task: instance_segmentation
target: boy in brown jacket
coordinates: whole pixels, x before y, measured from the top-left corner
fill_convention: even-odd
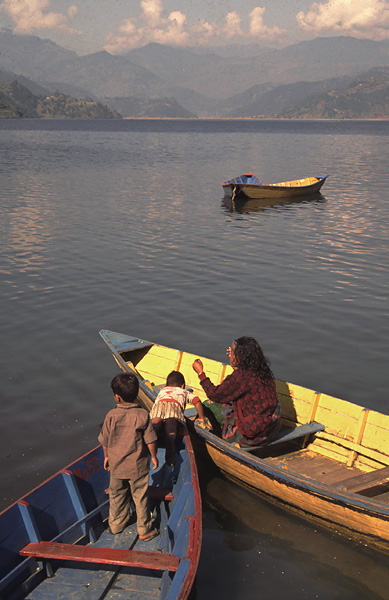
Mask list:
[[[157,450],[157,437],[150,420],[147,411],[141,408],[135,403],[139,389],[139,382],[135,375],[128,373],[120,373],[113,378],[111,385],[116,405],[106,416],[98,439],[104,450],[104,468],[110,472],[109,497],[110,501],[109,514],[109,531],[113,534],[120,534],[129,523],[131,517],[130,504],[132,498],[136,508],[138,534],[141,540],[148,541],[159,535],[159,530],[153,527],[148,502],[149,467],[148,454],[150,452],[153,470],[158,467]]]

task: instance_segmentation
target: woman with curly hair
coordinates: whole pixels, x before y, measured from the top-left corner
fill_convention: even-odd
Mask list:
[[[225,440],[243,446],[259,445],[269,443],[278,432],[281,426],[280,405],[278,401],[274,378],[270,365],[257,341],[253,337],[243,337],[236,339],[227,351],[233,371],[220,385],[215,386],[204,373],[203,364],[200,359],[196,359],[192,365],[209,400],[223,405],[224,414],[222,436]]]

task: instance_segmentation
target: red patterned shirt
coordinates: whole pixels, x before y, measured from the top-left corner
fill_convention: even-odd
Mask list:
[[[278,402],[276,388],[274,380],[263,382],[258,375],[249,371],[244,371],[240,369],[235,369],[232,374],[228,375],[220,385],[215,386],[205,374],[201,374],[199,378],[202,386],[209,400],[224,404],[234,404],[234,409],[237,426],[242,435],[248,438],[255,438],[269,427],[272,421],[272,416],[277,406]]]

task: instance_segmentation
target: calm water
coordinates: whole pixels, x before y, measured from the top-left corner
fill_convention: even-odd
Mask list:
[[[0,184],[1,412],[2,432],[0,508],[4,508],[35,485],[97,443],[98,426],[112,404],[109,382],[118,369],[97,332],[104,327],[225,361],[225,349],[236,336],[253,335],[260,341],[278,377],[388,413],[387,372],[389,338],[388,299],[388,231],[389,227],[388,122],[106,121],[36,121],[0,121]],[[204,543],[197,584],[197,598],[270,599],[286,594],[290,599],[350,599],[388,598],[387,558],[320,530],[210,473],[202,476],[204,507]],[[320,195],[307,201],[264,206],[252,201],[241,207],[224,203],[220,183],[250,169],[266,183],[310,175],[330,175]]]

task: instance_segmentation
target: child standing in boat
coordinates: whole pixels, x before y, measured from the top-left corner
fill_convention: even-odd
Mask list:
[[[166,386],[160,390],[150,413],[152,424],[159,438],[164,438],[166,446],[166,463],[172,467],[175,463],[175,442],[177,435],[184,433],[186,426],[184,413],[187,402],[193,404],[196,408],[201,423],[206,426],[203,406],[199,398],[185,389],[185,380],[183,375],[178,371],[172,371],[168,376],[166,382]]]
[[[135,375],[128,373],[120,373],[114,377],[111,383],[111,387],[116,405],[106,416],[98,439],[104,449],[104,469],[110,471],[109,498],[109,532],[113,534],[120,534],[129,523],[131,518],[130,502],[132,498],[136,508],[138,534],[141,540],[148,541],[159,535],[159,530],[153,527],[148,501],[149,467],[148,453],[150,452],[153,470],[158,467],[157,448],[157,437],[149,418],[148,412],[140,407],[135,403],[139,389],[139,382]]]

